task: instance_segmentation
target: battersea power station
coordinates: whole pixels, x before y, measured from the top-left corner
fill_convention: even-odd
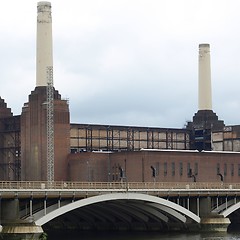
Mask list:
[[[193,116],[192,121],[187,123],[186,128],[153,128],[145,126],[140,127],[70,123],[70,115],[68,101],[61,98],[60,90],[55,89],[53,84],[52,27],[51,6],[50,2],[39,2],[37,9],[37,43],[36,66],[36,85],[28,97],[28,101],[23,103],[21,115],[14,115],[4,99],[0,98],[0,181],[70,181],[93,182],[118,182],[122,181],[137,182],[221,182],[232,183],[240,182],[240,125],[226,126],[223,120],[219,120],[217,115],[212,108],[210,51],[210,45],[205,43],[199,45],[198,111]]]

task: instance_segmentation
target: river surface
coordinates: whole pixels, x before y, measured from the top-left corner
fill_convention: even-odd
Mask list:
[[[74,240],[182,240],[210,240],[233,240],[240,239],[240,231],[233,233],[204,233],[200,234],[196,233],[170,233],[136,232],[89,232],[67,233],[49,233],[48,240],[67,240],[65,239]]]

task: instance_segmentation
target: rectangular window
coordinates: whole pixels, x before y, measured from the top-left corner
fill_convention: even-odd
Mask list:
[[[220,163],[217,163],[217,175],[220,174]]]
[[[194,168],[194,175],[198,175],[198,163],[196,161]]]
[[[164,162],[164,176],[167,176],[167,162]]]
[[[191,177],[192,175],[192,170],[189,162],[187,165],[187,171],[188,177]]]
[[[238,164],[238,176],[240,176],[240,164]]]
[[[224,167],[224,176],[228,175],[227,174],[227,164],[225,162]]]
[[[172,176],[175,176],[175,162],[172,162]]]
[[[158,161],[156,164],[156,176],[160,175],[159,174],[160,169],[160,165]]]
[[[234,176],[234,164],[231,164],[231,176]]]
[[[180,162],[179,167],[179,173],[181,177],[183,174],[183,164],[184,163]]]

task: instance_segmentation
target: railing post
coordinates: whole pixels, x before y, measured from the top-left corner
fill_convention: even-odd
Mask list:
[[[32,218],[33,215],[33,203],[31,202],[33,202],[32,198],[30,198],[30,202],[29,205],[30,203],[29,208],[29,213]]]
[[[44,217],[47,213],[47,198],[45,196],[44,203]]]
[[[61,206],[61,198],[59,198],[58,201],[58,208],[62,207]]]
[[[197,216],[200,216],[200,204],[199,197],[197,197]]]

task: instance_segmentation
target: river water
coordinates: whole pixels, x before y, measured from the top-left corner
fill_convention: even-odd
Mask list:
[[[173,233],[141,232],[77,232],[73,233],[48,233],[48,240],[67,240],[65,239],[74,240],[201,240],[233,240],[240,239],[240,232],[230,233],[201,233],[203,234],[195,233]]]

